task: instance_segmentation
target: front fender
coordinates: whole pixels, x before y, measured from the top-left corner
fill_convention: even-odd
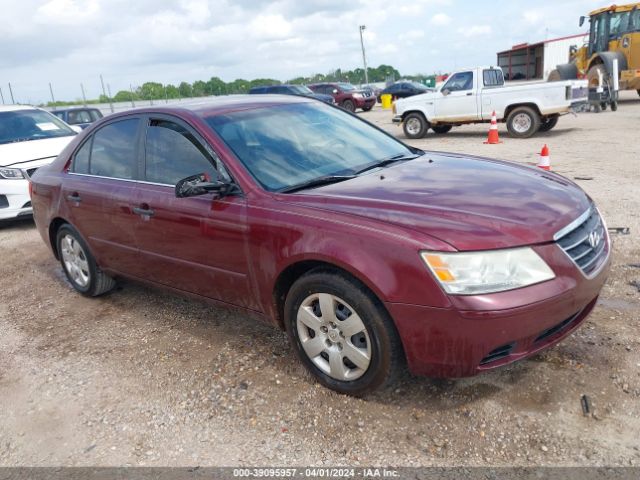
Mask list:
[[[383,223],[322,210],[311,211],[295,206],[276,203],[276,208],[262,209],[250,208],[249,216],[250,232],[249,245],[252,271],[262,310],[275,321],[278,317],[273,300],[278,279],[283,272],[294,265],[305,262],[321,262],[345,271],[362,282],[382,301],[427,305],[444,308],[450,305],[448,298],[431,275],[419,255],[420,250],[453,250],[450,245],[414,231]]]
[[[614,59],[618,59],[618,68],[619,72],[628,69],[627,64],[627,60],[623,53],[616,51],[612,52],[602,52],[598,53],[596,57],[591,60],[589,67],[590,68],[597,64],[602,63],[604,66],[607,73],[611,75],[613,71],[613,63]]]

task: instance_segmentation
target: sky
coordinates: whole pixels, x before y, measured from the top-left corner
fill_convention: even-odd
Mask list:
[[[227,82],[239,78],[274,78],[282,81],[295,77],[363,67],[358,25],[366,25],[364,40],[368,65],[391,64],[403,74],[443,73],[462,68],[496,63],[496,53],[519,43],[536,41],[585,32],[587,27],[578,28],[579,16],[612,2],[585,0],[487,1],[455,0],[37,0],[0,0],[0,87],[6,103],[10,102],[8,82],[12,87],[15,100],[24,104],[50,101],[49,82],[57,100],[82,99],[80,84],[84,86],[88,98],[97,98],[101,92],[100,74],[112,93],[150,81],[166,84],[204,80],[217,76]]]

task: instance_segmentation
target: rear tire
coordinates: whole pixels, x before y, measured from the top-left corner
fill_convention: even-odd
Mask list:
[[[557,117],[551,117],[541,121],[541,124],[539,130],[541,132],[546,132],[551,130],[557,125],[559,118],[559,117],[555,116]]]
[[[343,109],[353,113],[356,109],[355,104],[352,100],[344,100],[341,105]]]
[[[62,267],[68,280],[76,291],[86,296],[92,297],[101,295],[109,291],[114,288],[116,284],[114,279],[102,272],[97,265],[93,256],[78,231],[69,224],[66,224],[60,227],[56,235],[56,245]]]
[[[452,126],[450,125],[442,125],[438,126],[433,126],[431,127],[433,131],[437,134],[445,134],[449,132],[452,128]]]
[[[507,129],[512,136],[518,138],[529,138],[535,134],[540,128],[541,119],[538,113],[530,107],[523,106],[521,107],[517,107],[510,112],[507,118]]]
[[[612,103],[611,101],[611,110],[614,112],[618,110],[618,103],[617,101],[613,101]]]
[[[299,278],[293,285],[287,295],[284,308],[286,330],[293,348],[301,361],[310,373],[324,386],[343,394],[361,396],[394,383],[404,362],[404,355],[399,336],[391,319],[379,300],[361,283],[341,273],[325,269],[316,269]]]
[[[403,123],[403,130],[407,138],[412,139],[416,139],[423,138],[427,132],[430,126],[425,117],[420,113],[415,112],[409,114],[404,118]]]
[[[370,106],[366,106],[361,109],[364,111],[369,111],[374,107]]]

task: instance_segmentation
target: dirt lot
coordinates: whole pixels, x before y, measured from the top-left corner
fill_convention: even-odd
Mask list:
[[[618,112],[563,117],[555,130],[528,140],[510,139],[501,125],[502,145],[483,145],[487,126],[461,127],[442,137],[433,134],[412,144],[424,148],[489,156],[521,162],[535,162],[543,143],[549,144],[554,170],[569,177],[593,177],[577,181],[597,201],[610,227],[629,226],[632,234],[614,236],[614,266],[598,307],[582,329],[558,346],[531,359],[472,379],[449,381],[404,377],[395,390],[360,400],[337,395],[314,384],[295,359],[283,334],[235,312],[219,309],[129,283],[103,298],[85,299],[73,291],[29,220],[0,226],[0,250],[2,254],[2,288],[0,294],[0,465],[458,465],[640,465],[640,240],[640,165],[639,160],[640,102],[635,94],[626,94]],[[391,113],[377,109],[363,115],[402,137],[401,130],[390,123]],[[582,394],[590,396],[595,414],[583,417],[580,400]]]

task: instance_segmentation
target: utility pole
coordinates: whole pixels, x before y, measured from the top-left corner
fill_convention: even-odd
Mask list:
[[[5,104],[5,102],[4,97],[2,92],[2,88],[0,86],[0,98],[2,99],[2,103]]]
[[[131,100],[131,104],[134,109],[135,107],[134,98],[134,94],[133,89],[131,84],[130,83]]]
[[[11,103],[14,104],[15,104],[15,102],[12,89],[10,82],[8,82],[8,85],[11,99]]]
[[[83,104],[86,108],[87,105],[87,103],[84,87],[82,83],[80,83],[82,94],[84,104],[83,102]]]
[[[366,59],[365,50],[363,39],[363,32],[366,28],[366,26],[364,25],[360,25],[359,28],[362,52],[363,62],[364,66],[365,82],[367,84],[369,83]]]
[[[103,79],[102,74],[100,74],[100,78],[103,94],[104,96],[108,98],[109,101],[111,113],[115,112],[114,111],[113,105],[111,101],[110,97],[107,97],[107,93],[106,92],[104,83]]]
[[[49,81],[49,87],[51,95],[52,101],[52,102],[55,109],[55,100],[53,92],[51,83]]]

